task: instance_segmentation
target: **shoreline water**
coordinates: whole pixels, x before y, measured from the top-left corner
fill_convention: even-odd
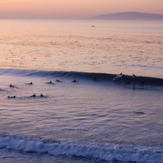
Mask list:
[[[0,148],[3,149],[15,150],[19,152],[33,153],[44,154],[48,154],[54,156],[62,156],[66,157],[88,159],[94,161],[92,160],[99,162],[103,161],[122,162],[145,162],[143,163],[154,161],[158,163],[161,163],[163,157],[162,153],[161,148],[156,147],[152,146],[153,147],[144,146],[128,145],[109,143],[102,144],[96,143],[90,143],[70,142],[53,140],[49,140],[43,139],[36,137],[22,136],[16,135],[12,135],[2,134],[1,132],[0,136],[1,144],[0,143]]]

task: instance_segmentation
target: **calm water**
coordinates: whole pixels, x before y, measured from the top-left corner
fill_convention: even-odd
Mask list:
[[[162,68],[163,70],[163,22],[153,21],[155,22],[131,21],[126,22],[106,21],[49,21],[32,21],[0,20],[0,31],[1,29],[0,38],[0,67],[5,67],[35,69],[41,69],[71,71],[94,72],[117,73],[134,74],[146,76],[159,77],[163,78]],[[92,27],[93,24],[96,27]]]
[[[0,26],[1,31],[0,36],[0,133],[0,162],[5,163],[11,162],[16,163],[42,162],[43,163],[55,162],[60,163],[117,163],[122,162],[126,163],[130,162],[143,163],[162,163],[163,157],[163,92],[163,87],[158,85],[135,83],[132,78],[130,85],[123,82],[116,82],[109,78],[105,73],[123,73],[131,75],[135,73],[136,75],[163,78],[163,22],[130,22],[64,21],[22,21],[0,20]],[[75,78],[78,82],[72,82]],[[34,93],[37,97],[31,97]],[[39,96],[42,93],[44,97]],[[56,82],[57,78],[60,82]],[[52,80],[52,84],[48,83]],[[11,83],[14,87],[10,86]]]

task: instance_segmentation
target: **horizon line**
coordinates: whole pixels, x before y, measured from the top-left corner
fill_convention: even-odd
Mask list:
[[[106,13],[105,15],[105,13],[92,16],[84,17],[81,16],[79,17],[67,16],[69,17],[63,16],[48,16],[50,17],[46,16],[48,17],[44,16],[30,16],[19,17],[17,16],[13,17],[7,16],[9,17],[0,17],[0,19],[24,19],[28,20],[26,19],[35,20],[88,20],[93,19],[100,16],[110,15],[119,14],[130,13],[141,14],[145,14],[154,15],[163,16],[163,14],[152,13],[144,12],[128,11],[124,11],[126,12],[120,12]]]

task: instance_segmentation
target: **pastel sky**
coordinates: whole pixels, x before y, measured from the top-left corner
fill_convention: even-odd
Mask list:
[[[126,12],[130,11],[141,12],[156,13],[163,14],[163,0],[0,0],[0,17],[41,17],[45,18],[56,17],[65,17],[63,16],[72,17],[84,17],[95,16],[100,14],[104,14],[118,12]]]

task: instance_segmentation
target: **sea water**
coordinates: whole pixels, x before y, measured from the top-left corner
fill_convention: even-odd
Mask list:
[[[70,21],[37,20],[1,20],[0,23],[0,63],[1,67],[21,68],[30,69],[38,69],[71,71],[117,73],[131,74],[163,78],[162,68],[163,70],[163,22],[155,21],[151,22],[147,21]]]
[[[26,163],[31,162],[37,162],[94,163],[98,162],[103,163],[107,162],[112,163],[122,162],[161,163],[163,159],[163,113],[162,109],[163,105],[163,75],[162,71],[163,65],[163,22],[148,22],[130,21],[126,22],[106,21],[64,21],[42,20],[1,20],[0,47],[0,122],[0,162],[22,162]],[[126,75],[123,77],[115,76],[121,72]],[[136,75],[136,79],[132,77],[132,73]]]

